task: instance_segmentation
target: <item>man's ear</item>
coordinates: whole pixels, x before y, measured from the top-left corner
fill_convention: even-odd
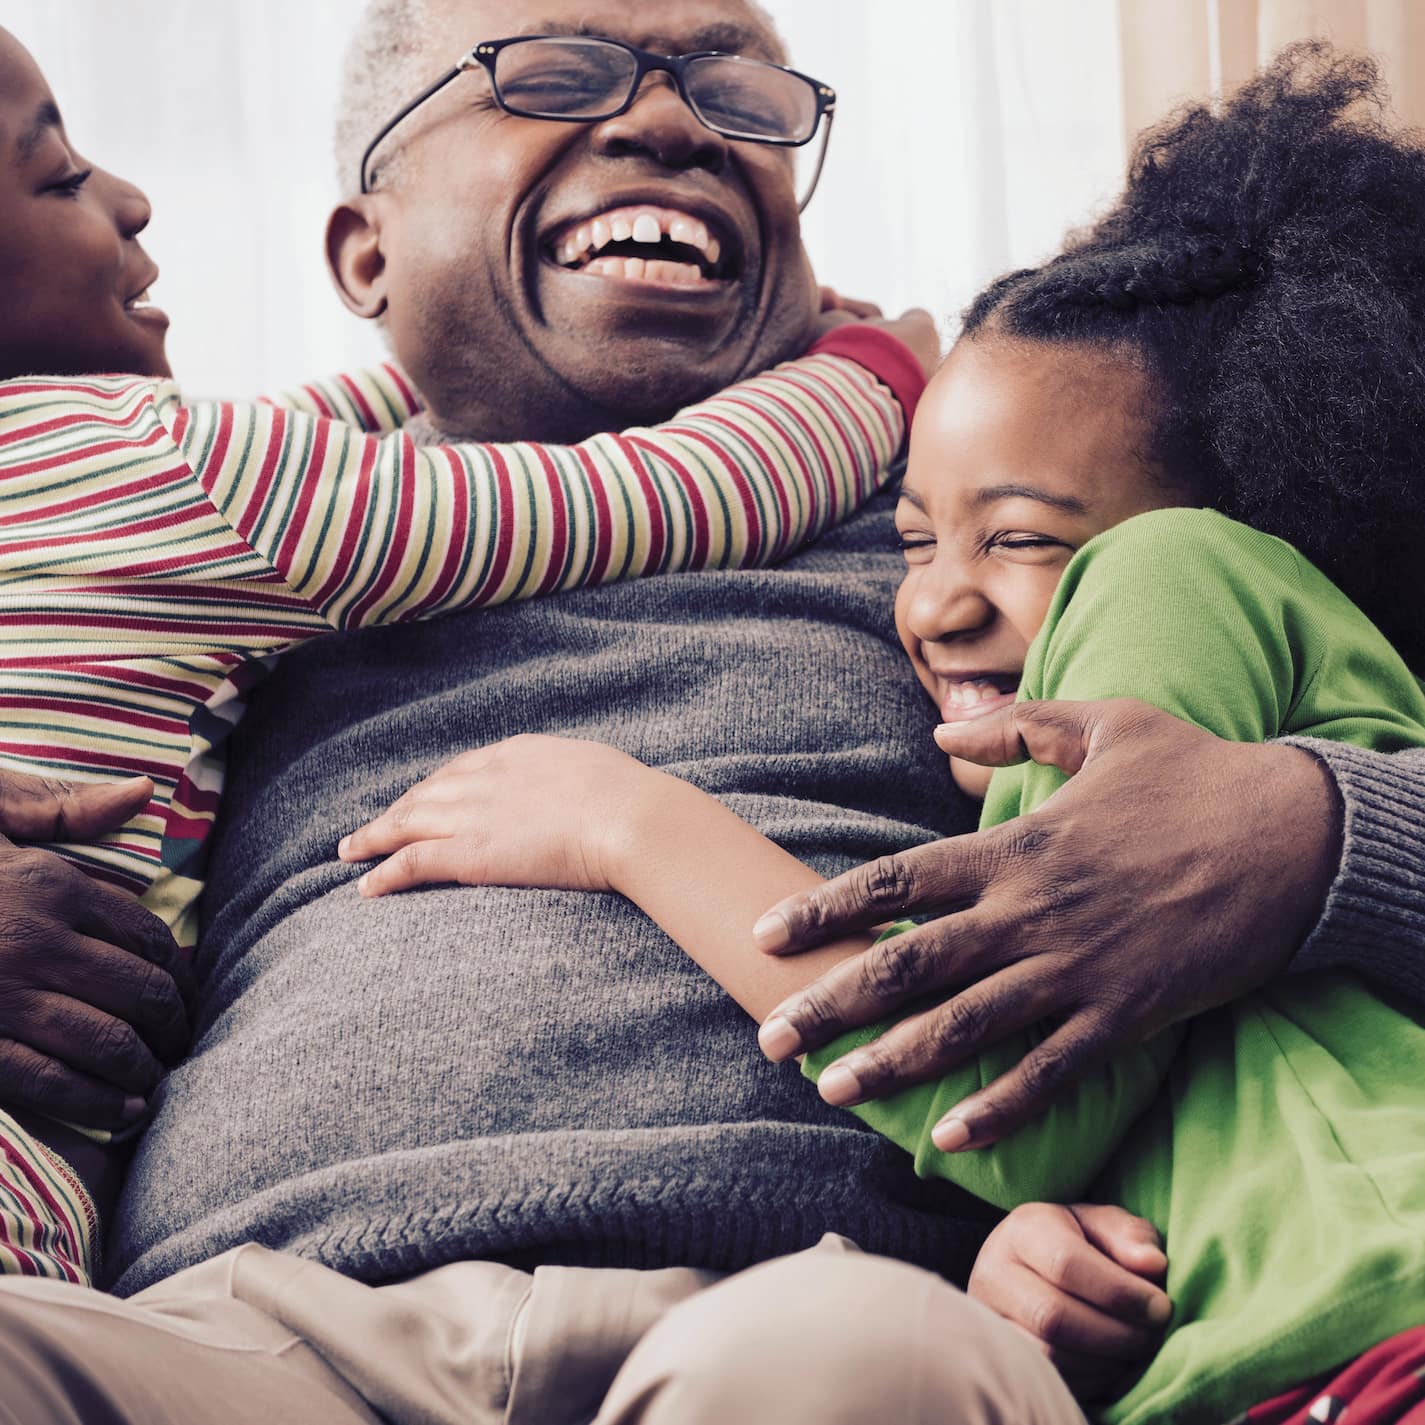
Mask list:
[[[381,243],[381,205],[373,194],[352,198],[336,207],[329,218],[326,235],[327,263],[341,299],[352,312],[365,319],[376,319],[386,312],[385,261]]]

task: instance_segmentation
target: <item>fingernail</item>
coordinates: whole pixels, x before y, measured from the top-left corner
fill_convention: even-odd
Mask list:
[[[758,1044],[765,1056],[775,1062],[780,1062],[793,1056],[802,1047],[799,1033],[787,1018],[775,1016],[766,1021],[758,1030]]]
[[[778,912],[773,911],[762,916],[753,926],[752,935],[757,948],[765,952],[775,952],[786,947],[790,941],[789,927],[784,917]]]
[[[862,1096],[861,1083],[855,1072],[843,1062],[831,1065],[820,1077],[817,1087],[823,1100],[835,1106],[847,1106],[858,1102]]]
[[[365,896],[369,894],[369,889],[368,885],[369,879],[369,873],[363,875],[357,880],[356,887],[360,895]]]
[[[936,1125],[932,1133],[932,1141],[939,1150],[948,1153],[961,1152],[971,1141],[971,1129],[962,1119],[948,1118]]]
[[[121,1115],[122,1120],[126,1123],[132,1122],[140,1118],[146,1110],[147,1102],[143,1097],[131,1096],[126,1098],[122,1106]]]
[[[1157,1296],[1150,1301],[1146,1315],[1149,1324],[1154,1327],[1161,1327],[1166,1325],[1171,1318],[1173,1310],[1171,1301],[1163,1296]]]

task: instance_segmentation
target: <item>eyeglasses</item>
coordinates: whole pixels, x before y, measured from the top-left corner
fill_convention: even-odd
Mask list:
[[[813,177],[798,209],[805,209],[815,190],[825,162],[835,104],[835,91],[808,76],[769,62],[711,51],[666,57],[609,38],[536,34],[481,43],[395,115],[375,137],[362,156],[361,193],[371,192],[371,157],[386,137],[418,108],[465,72],[480,67],[488,73],[495,101],[504,112],[524,118],[588,124],[614,118],[632,108],[645,75],[651,72],[668,72],[685,104],[704,126],[729,139],[787,147],[804,147],[821,127],[823,138]]]

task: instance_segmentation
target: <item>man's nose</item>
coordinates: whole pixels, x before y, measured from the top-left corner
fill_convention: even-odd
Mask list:
[[[702,123],[683,100],[670,74],[653,73],[646,75],[630,109],[596,125],[595,142],[600,151],[610,156],[648,155],[665,167],[680,169],[700,168],[718,174],[728,161],[728,141]]]

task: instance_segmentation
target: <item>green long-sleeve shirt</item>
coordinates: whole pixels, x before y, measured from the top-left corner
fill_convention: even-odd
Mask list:
[[[1101,1414],[1112,1425],[1226,1421],[1249,1406],[1349,1359],[1391,1334],[1425,1322],[1425,1029],[1351,975],[1295,976],[1158,1036],[1091,1075],[1039,1120],[994,1147],[961,1155],[943,1155],[930,1144],[930,1129],[948,1109],[1019,1061],[1032,1039],[1016,1035],[940,1081],[854,1110],[868,1123],[915,1154],[918,1173],[946,1177],[998,1206],[1086,1197],[1119,1203],[1153,1221],[1165,1238],[1175,1316],[1166,1342],[1134,1387]],[[1311,735],[1384,751],[1425,744],[1425,692],[1391,647],[1353,604],[1288,545],[1208,511],[1175,509],[1138,516],[1097,537],[1071,560],[1026,662],[1022,699],[1139,697],[1233,741],[1259,741],[1285,734]],[[1038,807],[1065,779],[1057,770],[1029,764],[995,772],[980,823],[988,827]],[[805,1061],[810,1077],[882,1026],[846,1037]]]

